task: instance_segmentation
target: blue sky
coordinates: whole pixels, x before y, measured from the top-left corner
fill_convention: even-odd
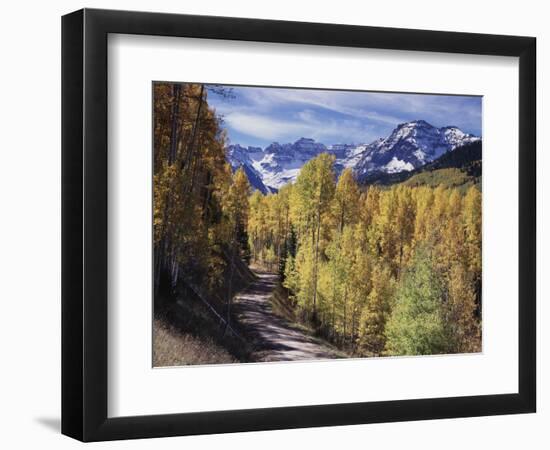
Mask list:
[[[422,119],[438,127],[450,125],[457,126],[466,132],[481,136],[481,97],[393,93],[337,91],[250,87],[232,87],[233,98],[225,98],[210,91],[208,97],[208,102],[224,120],[230,143],[265,147],[275,141],[282,143],[293,142],[302,137],[312,138],[327,145],[337,143],[369,143],[380,137],[386,137],[399,123]]]

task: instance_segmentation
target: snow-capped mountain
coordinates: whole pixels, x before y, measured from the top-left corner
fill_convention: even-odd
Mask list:
[[[354,170],[359,177],[374,171],[381,171],[389,173],[399,172],[405,170],[410,171],[438,158],[447,152],[452,150],[461,145],[479,140],[480,138],[466,133],[454,126],[450,126],[439,128],[433,126],[423,120],[418,120],[399,124],[387,138],[378,140],[368,145],[360,160],[354,165]]]
[[[264,149],[257,147],[244,147],[238,144],[229,146],[227,152],[229,162],[234,170],[242,166],[245,171],[253,174],[253,179],[249,178],[252,185],[259,190],[264,193],[270,190],[276,190],[288,183],[294,181],[303,165],[308,161],[321,153],[328,151],[326,146],[311,139],[302,138],[294,143],[281,144],[274,142]],[[259,179],[263,187],[257,182],[255,178]]]
[[[238,144],[236,145],[230,145],[227,149],[227,158],[234,172],[241,167],[243,168],[252,187],[258,190],[264,194],[271,192],[271,190],[262,182],[262,174],[255,169],[253,156],[257,158],[261,154],[263,158],[263,150],[258,147],[250,147],[246,148]]]
[[[328,152],[333,153],[336,158],[334,166],[338,176],[345,168],[354,168],[363,157],[365,152],[368,148],[368,145],[364,144],[335,144],[328,147]]]
[[[327,146],[308,138],[301,138],[293,143],[281,144],[274,142],[264,149],[257,147],[244,147],[238,144],[229,146],[227,152],[228,159],[234,171],[242,166],[254,187],[264,193],[275,190],[296,179],[302,166],[309,160],[324,152],[335,154],[335,169],[338,174],[346,168],[352,168],[359,179],[372,172],[394,173],[404,171],[410,171],[436,159],[445,153],[467,143],[480,140],[480,138],[466,133],[454,126],[436,128],[422,119],[398,125],[388,137],[379,139],[369,144],[335,144]]]

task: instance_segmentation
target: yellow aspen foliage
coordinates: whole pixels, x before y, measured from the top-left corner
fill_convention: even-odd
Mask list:
[[[449,326],[449,333],[453,346],[452,351],[458,353],[481,352],[481,325],[476,316],[476,307],[475,292],[471,278],[468,273],[461,264],[453,264],[450,270],[448,281],[448,299],[446,305],[446,319]]]
[[[395,282],[388,267],[378,265],[374,267],[372,274],[372,287],[367,297],[366,304],[362,311],[358,339],[358,344],[362,353],[369,356],[378,356],[383,353],[386,343],[385,327],[391,311],[392,302],[395,286]]]
[[[272,270],[279,269],[283,284],[299,312],[298,316],[314,325],[318,331],[349,353],[361,355],[375,355],[476,351],[481,345],[480,325],[481,263],[481,193],[474,187],[465,193],[458,188],[395,185],[387,188],[374,187],[360,188],[350,170],[344,170],[337,180],[332,166],[333,157],[324,154],[306,163],[295,183],[284,187],[279,193],[266,195],[254,192],[249,199],[248,232],[254,261]],[[416,304],[431,310],[426,316],[414,314]],[[416,331],[409,338],[398,331],[401,325]],[[417,282],[436,284],[427,287],[417,286]],[[414,339],[426,339],[424,344]]]
[[[434,198],[433,189],[425,187],[420,187],[415,190],[416,206],[415,225],[413,243],[414,247],[417,243],[421,243],[428,240],[430,233],[430,213],[433,207]]]
[[[254,264],[279,275],[298,317],[347,352],[358,356],[474,352],[481,350],[481,289],[482,195],[478,187],[414,186],[399,184],[388,186],[362,186],[357,183],[352,170],[346,168],[337,176],[334,155],[323,152],[303,165],[295,182],[267,195],[252,190],[245,171],[241,168],[234,171],[227,162],[226,137],[220,119],[208,104],[209,86],[193,83],[154,83],[153,90],[154,189],[153,199],[154,288],[173,291],[182,280],[188,286],[202,286],[212,298],[221,295],[227,300],[226,310],[228,322],[234,274],[246,264]]]
[[[475,187],[471,187],[467,192],[464,199],[463,217],[466,236],[466,246],[468,258],[468,266],[470,271],[476,274],[477,277],[480,277],[481,271],[481,241],[482,225],[481,202],[481,192]]]
[[[353,224],[356,223],[359,218],[359,202],[360,192],[351,170],[349,168],[344,170],[340,177],[336,186],[332,208],[333,221],[337,232],[341,233],[345,225]]]

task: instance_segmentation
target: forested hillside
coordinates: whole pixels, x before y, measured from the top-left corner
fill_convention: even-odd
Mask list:
[[[246,228],[248,209],[249,183],[243,171],[233,173],[226,159],[225,136],[219,120],[207,102],[207,90],[204,85],[155,83],[154,90],[154,273],[155,313],[170,315],[168,319],[196,334],[201,334],[201,328],[213,330],[221,322],[222,330],[232,332],[230,305],[234,293],[252,281],[254,277],[247,266],[247,247]],[[183,321],[175,318],[174,307],[177,300],[185,311]]]
[[[249,185],[245,174],[241,170],[233,174],[225,156],[225,139],[219,120],[208,106],[204,85],[155,83],[154,178],[154,206],[155,290],[174,288],[180,279],[203,286],[207,292],[215,296],[222,296],[220,289],[227,277],[228,268],[234,260],[243,256],[241,250],[247,246],[242,237],[246,226]]]
[[[480,350],[481,258],[481,193],[473,186],[464,196],[456,189],[396,186],[383,190],[372,186],[362,193],[348,168],[336,182],[333,170],[333,157],[323,154],[304,166],[295,184],[286,186],[278,194],[266,196],[256,193],[251,196],[248,229],[253,258],[270,267],[278,267],[284,286],[303,320],[314,324],[322,334],[353,354],[368,356],[471,352]]]
[[[418,181],[383,187],[359,185],[349,167],[337,177],[334,154],[321,152],[302,166],[294,183],[284,184],[276,194],[252,190],[245,169],[230,166],[223,121],[208,104],[208,94],[231,97],[231,89],[195,84],[154,83],[154,296],[155,300],[154,355],[155,365],[271,360],[357,356],[410,355],[481,351],[481,192],[475,186],[455,188],[446,177],[439,182]],[[285,310],[292,323],[277,316],[270,304],[273,292],[277,293],[278,309]],[[436,166],[431,173],[449,168]]]
[[[395,173],[373,172],[360,178],[361,185],[372,185],[387,186],[403,182],[411,186],[428,185],[434,187],[441,185],[448,187],[463,187],[467,188],[474,185],[480,187],[481,175],[482,142],[480,140],[475,142],[466,144],[456,148],[452,151],[445,153],[437,159],[421,167],[411,171],[403,171]]]

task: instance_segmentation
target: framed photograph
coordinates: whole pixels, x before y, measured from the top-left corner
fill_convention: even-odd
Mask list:
[[[536,38],[230,18],[84,9],[62,17],[62,288],[62,433],[83,441],[93,441],[536,412],[535,218]]]

